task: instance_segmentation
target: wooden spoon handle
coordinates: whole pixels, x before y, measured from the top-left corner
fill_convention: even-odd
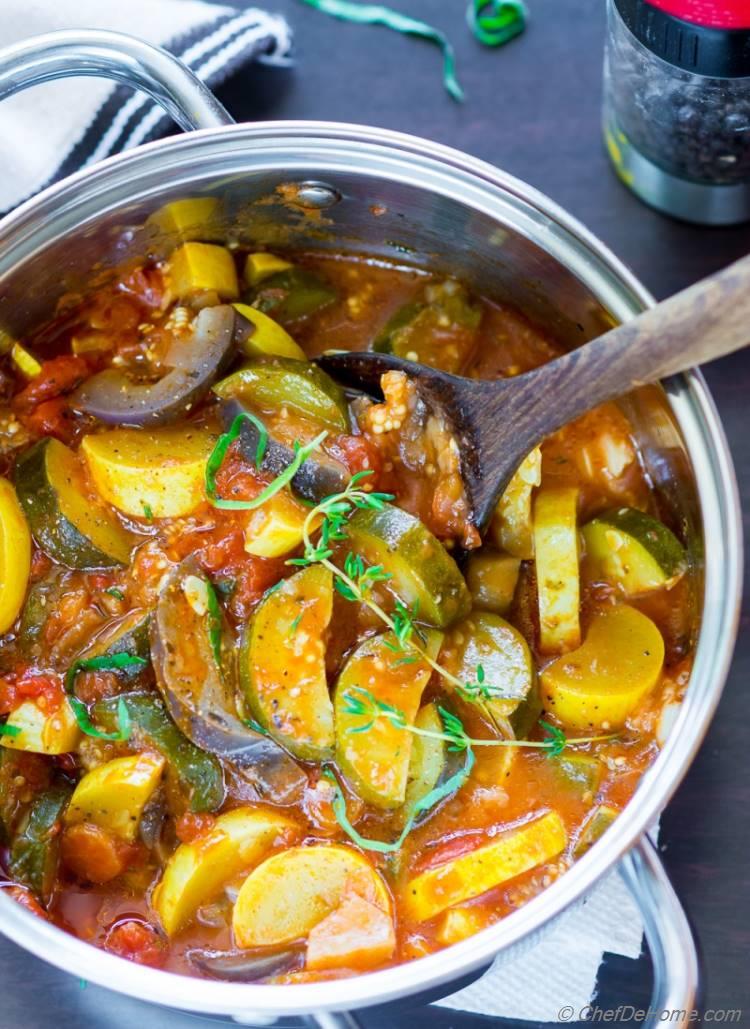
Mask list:
[[[750,343],[750,259],[749,255],[578,349],[522,377],[527,388],[523,390],[535,411],[535,422],[540,430],[539,437],[552,431],[597,405],[637,387],[733,352]]]

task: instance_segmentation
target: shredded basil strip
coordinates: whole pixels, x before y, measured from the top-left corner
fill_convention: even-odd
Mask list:
[[[13,738],[19,736],[22,731],[22,727],[10,725],[6,723],[0,724],[0,736],[7,736]]]
[[[328,435],[328,430],[322,432],[308,444],[302,445],[295,442],[295,456],[288,466],[252,500],[236,500],[226,499],[218,496],[216,486],[216,476],[226,456],[228,449],[240,434],[243,421],[250,420],[259,431],[260,437],[256,453],[256,467],[263,457],[268,438],[267,432],[261,421],[248,412],[240,412],[233,421],[229,430],[220,437],[206,464],[205,479],[206,494],[211,504],[219,509],[236,510],[251,510],[260,507],[290,483],[305,461],[320,445]]]
[[[434,788],[415,804],[398,838],[390,843],[369,839],[360,835],[348,818],[345,797],[333,773],[326,769],[323,774],[334,786],[335,793],[332,806],[334,814],[340,826],[354,843],[366,850],[382,853],[392,853],[398,851],[413,828],[418,817],[431,809],[442,800],[456,792],[467,780],[476,761],[472,748],[466,748],[464,766],[441,784]]]
[[[362,24],[381,25],[403,34],[416,36],[438,45],[443,53],[443,83],[450,96],[458,102],[464,101],[464,93],[458,81],[455,70],[455,55],[452,45],[442,32],[425,22],[413,18],[380,4],[356,3],[351,0],[300,0],[309,6],[341,20]]]
[[[222,657],[222,613],[215,590],[211,582],[206,579],[207,599],[208,633],[211,649],[217,666],[221,669]]]
[[[494,47],[503,45],[524,31],[528,15],[526,7],[522,0],[469,0],[467,11],[467,20],[472,32],[477,40],[484,45]]]
[[[125,599],[125,595],[119,588],[112,586],[114,587],[108,587],[104,592],[118,600],[121,601]]]
[[[122,697],[118,700],[118,730],[113,733],[105,733],[95,727],[91,721],[87,706],[74,695],[75,678],[80,671],[98,670],[115,671],[126,668],[143,667],[149,663],[143,658],[125,653],[119,653],[112,655],[104,655],[76,660],[66,673],[64,683],[69,702],[79,727],[84,734],[101,739],[116,742],[126,742],[131,736],[131,719],[126,705]]]

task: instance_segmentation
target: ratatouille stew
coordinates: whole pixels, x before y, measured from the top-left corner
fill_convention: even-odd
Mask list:
[[[483,538],[473,524],[462,483],[460,452],[448,426],[400,371],[382,377],[382,400],[347,394],[309,359],[325,350],[377,348],[460,374],[488,378],[518,374],[556,356],[557,344],[513,309],[472,294],[467,283],[351,256],[255,251],[187,238],[164,260],[144,259],[82,295],[64,297],[50,323],[26,339],[6,341],[0,378],[0,886],[21,904],[95,946],[144,964],[225,980],[294,983],[351,975],[427,955],[498,921],[554,881],[605,832],[632,794],[668,730],[689,678],[695,573],[646,473],[627,418],[615,404],[596,409],[530,453],[508,487]]]

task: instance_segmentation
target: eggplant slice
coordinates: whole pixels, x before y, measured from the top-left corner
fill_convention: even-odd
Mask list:
[[[190,556],[174,569],[165,583],[151,624],[151,653],[158,686],[170,715],[184,735],[200,748],[241,769],[244,778],[251,782],[261,798],[291,796],[303,789],[307,779],[302,769],[275,741],[249,728],[238,716],[236,702],[236,654],[230,643],[226,626],[221,626],[221,667],[214,654],[212,631],[219,631],[219,626],[210,626],[211,612],[204,612],[189,600],[191,580],[207,581],[195,558]]]
[[[244,341],[255,331],[254,326],[229,304],[202,309],[196,317],[192,338],[171,346],[167,359],[171,369],[156,383],[138,383],[121,370],[110,368],[91,377],[72,395],[71,404],[75,410],[90,415],[107,424],[135,426],[155,426],[170,423],[184,415],[200,401],[230,361],[236,346]]]
[[[345,490],[350,478],[350,473],[344,465],[319,449],[309,456],[291,481],[291,485],[297,495],[316,504],[332,494]],[[295,459],[293,448],[275,439],[270,432],[260,469],[277,478]],[[239,447],[243,457],[254,464],[258,445],[259,433],[255,425],[247,419],[242,425],[239,437]],[[223,427],[228,430],[238,415],[250,411],[249,407],[236,397],[224,401],[219,409]]]
[[[224,981],[250,983],[298,969],[303,965],[303,951],[301,947],[296,947],[274,952],[266,949],[223,951],[200,948],[193,948],[187,951],[186,956],[190,964],[200,973]]]

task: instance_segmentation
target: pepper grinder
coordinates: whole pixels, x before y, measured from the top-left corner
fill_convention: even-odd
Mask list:
[[[620,179],[646,203],[667,214],[687,221],[710,225],[726,225],[750,220],[750,2],[729,0],[608,0],[608,22],[604,75],[604,135],[610,157]]]

